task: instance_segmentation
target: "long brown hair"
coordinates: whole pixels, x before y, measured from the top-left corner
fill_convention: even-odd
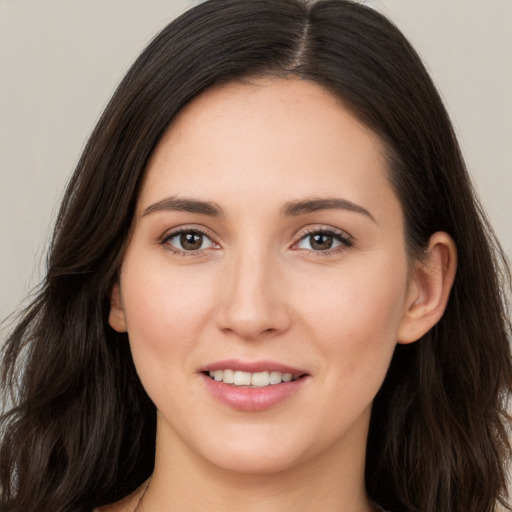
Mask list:
[[[164,29],[146,48],[122,81],[91,136],[65,193],[49,253],[46,277],[4,346],[2,374],[4,392],[15,405],[2,416],[0,455],[0,510],[9,512],[86,511],[129,494],[151,473],[154,461],[155,409],[141,386],[132,361],[126,336],[108,328],[109,292],[119,269],[143,172],[155,146],[178,112],[193,98],[212,85],[253,76],[297,76],[317,82],[336,95],[355,116],[381,137],[386,144],[390,178],[403,207],[410,258],[420,256],[434,231],[446,231],[454,238],[459,254],[458,271],[447,310],[440,322],[417,343],[397,347],[385,383],[375,399],[369,434],[366,467],[366,484],[369,497],[394,512],[491,512],[506,495],[506,466],[509,456],[507,402],[512,383],[512,371],[509,344],[511,328],[506,298],[510,277],[505,258],[476,199],[448,115],[419,57],[396,27],[378,12],[347,0],[325,0],[310,4],[301,0],[211,0],[194,7]]]

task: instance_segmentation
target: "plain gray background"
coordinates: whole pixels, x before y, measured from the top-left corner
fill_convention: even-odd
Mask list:
[[[197,2],[180,0],[0,0],[0,319],[5,318],[39,280],[44,270],[45,252],[60,197],[88,136],[118,82],[131,63],[151,38],[175,16]],[[512,239],[510,197],[512,190],[512,0],[367,0],[369,4],[393,19],[419,51],[440,90],[455,125],[467,163],[483,202],[508,255],[512,255]],[[8,329],[3,326],[2,339]]]

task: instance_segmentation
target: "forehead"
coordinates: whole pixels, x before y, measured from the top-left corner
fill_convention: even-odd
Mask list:
[[[312,81],[295,79],[261,79],[251,82],[237,82],[211,88],[189,103],[174,120],[157,146],[148,165],[140,197],[141,207],[159,199],[162,194],[205,196],[208,200],[212,194],[227,198],[237,196],[258,201],[258,196],[268,197],[270,191],[277,202],[296,199],[307,194],[311,196],[332,196],[334,191],[355,202],[372,201],[371,195],[382,195],[383,187],[395,198],[389,184],[384,144],[378,136],[355,118],[332,93]]]
[[[295,136],[315,140],[315,133],[324,138],[327,131],[332,131],[333,136],[339,135],[340,129],[364,136],[364,144],[370,143],[384,155],[384,145],[380,137],[353,116],[342,100],[319,84],[310,80],[295,78],[261,78],[259,79],[232,82],[211,87],[189,103],[179,112],[169,127],[160,146],[171,138],[175,141],[183,140],[192,134],[196,136],[213,126],[223,124],[223,129],[218,135],[225,138],[233,134],[250,137],[271,136],[274,128],[282,127],[282,136]],[[341,136],[336,142],[342,143],[346,137]],[[244,129],[242,133],[237,130]]]

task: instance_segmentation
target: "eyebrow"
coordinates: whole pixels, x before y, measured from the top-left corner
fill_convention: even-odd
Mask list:
[[[219,205],[215,203],[191,198],[179,198],[174,196],[163,199],[147,207],[142,214],[143,217],[156,212],[167,211],[179,211],[200,214],[215,217],[223,217],[223,212]]]
[[[376,223],[375,219],[369,211],[363,207],[345,199],[337,198],[312,198],[302,200],[292,201],[284,204],[281,210],[282,215],[289,217],[295,217],[312,213],[322,210],[337,209],[345,210],[361,214],[366,216]],[[223,217],[223,210],[217,203],[191,198],[179,198],[174,196],[163,199],[152,204],[145,209],[142,215],[143,217],[156,212],[167,211],[179,211],[204,215],[218,218]]]
[[[345,210],[361,214],[366,216],[376,223],[375,219],[369,211],[363,207],[345,199],[337,198],[312,198],[309,199],[294,201],[286,203],[282,209],[282,214],[285,216],[298,216],[307,214],[322,210],[339,209]]]

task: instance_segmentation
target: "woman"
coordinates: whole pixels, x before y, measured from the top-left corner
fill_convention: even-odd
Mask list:
[[[508,277],[505,261],[475,198],[447,114],[419,58],[398,30],[379,14],[354,2],[323,0],[310,6],[299,0],[210,0],[188,11],[159,34],[129,70],[94,131],[70,183],[59,214],[44,283],[7,342],[3,366],[4,388],[12,390],[15,407],[4,416],[1,452],[2,511],[117,511],[218,510],[491,511],[506,498],[505,467],[509,454],[506,406],[512,376],[508,339],[510,331],[501,276]]]

